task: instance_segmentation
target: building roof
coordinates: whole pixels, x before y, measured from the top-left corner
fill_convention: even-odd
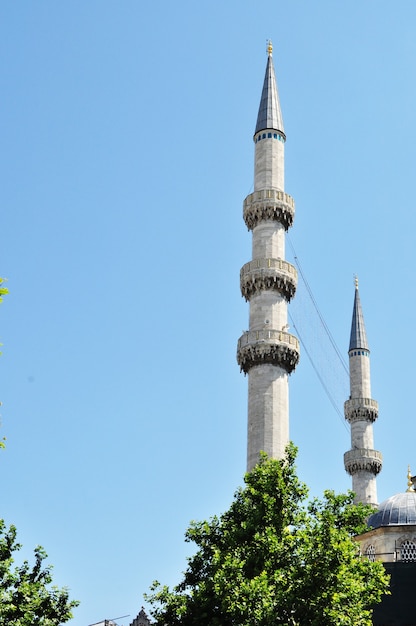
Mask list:
[[[416,525],[416,491],[409,491],[397,494],[389,498],[380,504],[378,510],[368,518],[368,526],[374,528],[399,525]]]
[[[349,351],[356,349],[360,349],[369,350],[363,316],[357,282],[356,283],[355,294],[353,312],[351,329]]]
[[[272,47],[269,43],[268,53],[268,57],[262,93],[258,114],[255,134],[261,130],[270,129],[276,130],[285,136],[281,110],[272,56]]]

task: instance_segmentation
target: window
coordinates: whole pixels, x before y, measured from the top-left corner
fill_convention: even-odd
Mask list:
[[[366,556],[370,562],[371,561],[374,562],[375,560],[375,549],[374,545],[369,545],[366,550]]]
[[[401,560],[404,561],[410,562],[411,561],[416,561],[416,544],[410,540],[406,540],[401,544],[400,548],[400,552]]]

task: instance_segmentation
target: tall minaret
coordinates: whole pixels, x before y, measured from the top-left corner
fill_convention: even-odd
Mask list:
[[[243,297],[250,303],[249,328],[238,340],[237,359],[241,369],[248,377],[248,445],[247,468],[249,472],[258,461],[260,451],[264,451],[272,458],[282,458],[289,439],[289,417],[288,376],[295,368],[299,359],[299,343],[296,337],[288,333],[287,314],[287,304],[295,293],[297,281],[297,270],[285,260],[285,233],[292,224],[294,217],[294,199],[284,192],[284,152],[285,136],[272,57],[272,46],[269,42],[267,65],[254,137],[255,149],[254,190],[244,201],[243,216],[248,229],[252,231],[252,261],[243,266],[240,273],[240,284]]]
[[[370,369],[370,356],[364,323],[358,288],[358,279],[355,279],[355,295],[349,349],[350,397],[344,404],[344,416],[351,426],[351,450],[344,454],[344,462],[346,471],[352,476],[352,488],[356,495],[355,501],[376,506],[377,502],[376,475],[380,472],[382,465],[382,457],[381,453],[373,449],[373,422],[378,418],[378,403],[371,398]]]

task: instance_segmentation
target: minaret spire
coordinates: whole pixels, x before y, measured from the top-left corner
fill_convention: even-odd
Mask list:
[[[297,281],[297,270],[285,260],[285,233],[292,224],[294,216],[294,199],[284,192],[284,152],[285,136],[272,56],[272,45],[269,41],[266,70],[254,137],[255,151],[254,192],[244,200],[243,216],[248,229],[252,231],[252,261],[243,266],[240,273],[240,286],[243,297],[250,303],[249,330],[239,338],[237,353],[237,359],[241,369],[249,377],[248,388],[248,448],[247,467],[250,471],[258,461],[260,451],[264,451],[271,457],[282,459],[289,436],[288,376],[295,368],[299,359],[299,343],[297,338],[287,332],[287,304],[295,293]]]
[[[281,134],[285,137],[284,131],[283,120],[278,93],[272,56],[273,47],[271,41],[269,40],[267,49],[268,53],[268,57],[264,81],[255,132],[256,133],[262,130],[269,129],[279,130]]]
[[[377,506],[376,475],[380,472],[382,465],[382,457],[381,453],[373,449],[373,424],[378,416],[378,403],[371,398],[370,365],[370,353],[368,345],[358,287],[358,279],[355,277],[355,292],[350,339],[349,350],[350,398],[344,404],[344,416],[351,426],[351,450],[344,454],[344,462],[346,471],[352,476],[352,488],[356,495],[356,502]]]
[[[354,280],[355,284],[355,293],[350,340],[349,350],[357,349],[360,348],[369,351],[361,305],[358,287],[358,278],[356,275]]]

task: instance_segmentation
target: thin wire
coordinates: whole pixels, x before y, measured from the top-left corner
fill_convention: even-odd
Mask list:
[[[303,349],[307,356],[322,386],[329,400],[342,422],[345,429],[349,432],[349,429],[346,423],[343,415],[339,407],[331,393],[328,388],[318,368],[315,364],[313,359],[296,325],[291,314],[289,312],[289,317],[291,321],[292,326],[295,330]]]
[[[303,351],[307,356],[318,379],[327,397],[347,432],[349,432],[349,428],[344,418],[343,413],[340,408],[340,403],[335,400],[338,391],[333,385],[333,375],[337,376],[336,362],[340,364],[341,368],[338,372],[338,374],[346,375],[345,383],[349,377],[349,371],[347,365],[323,316],[319,309],[315,298],[307,279],[295,250],[292,242],[288,235],[288,239],[299,275],[302,282],[306,289],[303,293],[306,297],[304,313],[307,313],[309,300],[312,304],[313,308],[318,318],[320,327],[323,331],[322,339],[329,340],[328,348],[335,358],[334,367],[330,369],[331,376],[326,368],[331,359],[330,353],[327,354],[322,363],[318,367],[316,358],[320,360],[320,349],[324,349],[325,340],[318,343],[319,349],[315,349],[312,333],[309,337],[307,326],[300,332],[299,325],[296,324],[294,316],[289,310],[289,317],[292,325],[301,343]],[[298,321],[302,322],[302,316],[300,316]],[[313,325],[313,318],[310,319]]]
[[[295,262],[300,275],[304,283],[308,293],[316,312],[332,346],[347,375],[349,376],[349,372],[348,367],[332,335],[328,326],[319,309],[316,301],[313,294],[310,286],[302,269],[300,262],[293,245],[289,235],[287,237],[292,250]]]

